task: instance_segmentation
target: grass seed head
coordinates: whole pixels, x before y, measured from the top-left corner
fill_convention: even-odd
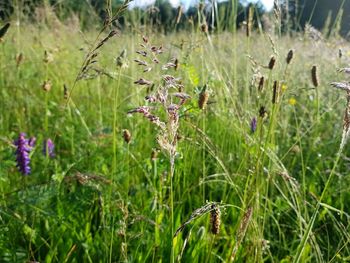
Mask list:
[[[272,70],[273,70],[274,66],[275,66],[276,60],[274,56],[273,55],[270,59],[268,66],[269,69]]]
[[[10,23],[6,23],[0,30],[0,39],[1,41],[7,32],[10,26]]]
[[[16,63],[17,69],[23,61],[24,60],[24,56],[22,52],[18,54],[17,54],[15,59],[16,61]]]
[[[64,99],[68,100],[67,99],[69,98],[69,94],[68,87],[65,83],[63,86]]]
[[[278,102],[278,88],[279,84],[278,86],[278,81],[274,81],[273,88],[273,90],[272,103],[275,104]]]
[[[131,136],[132,138],[130,131],[128,129],[124,129],[123,132],[123,136],[124,140],[128,145],[131,141]]]
[[[211,232],[215,235],[219,234],[220,227],[221,221],[220,215],[221,216],[220,208],[214,203],[213,205],[212,203],[212,210],[210,212],[210,218],[211,228]]]
[[[258,91],[261,91],[259,92],[263,91],[264,85],[264,76],[261,76],[260,80],[259,81],[258,87]]]
[[[319,81],[318,77],[317,66],[315,65],[314,64],[311,70],[311,72],[312,82],[315,88],[319,86]]]
[[[294,55],[294,51],[293,50],[289,50],[289,51],[286,58],[286,63],[289,64],[290,64],[292,60]]]
[[[206,109],[209,97],[209,94],[207,90],[207,86],[205,85],[201,92],[200,91],[198,102],[198,107],[202,110]]]
[[[42,85],[42,89],[47,92],[49,92],[51,90],[52,86],[52,84],[50,80],[45,80]]]

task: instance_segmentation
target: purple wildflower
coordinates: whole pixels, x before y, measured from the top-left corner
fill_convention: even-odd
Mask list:
[[[250,124],[250,128],[252,133],[254,133],[256,131],[257,127],[257,119],[254,117],[253,117]]]
[[[34,137],[29,139],[29,140],[25,138],[27,134],[23,133],[21,133],[16,141],[14,141],[14,145],[17,146],[16,153],[16,158],[18,170],[24,175],[26,175],[30,174],[31,170],[30,165],[30,159],[29,154],[33,147],[34,147],[35,141],[36,140]]]
[[[47,156],[51,158],[54,158],[55,157],[54,148],[55,147],[54,144],[50,138],[46,140],[45,139],[43,146],[43,153],[46,157]]]

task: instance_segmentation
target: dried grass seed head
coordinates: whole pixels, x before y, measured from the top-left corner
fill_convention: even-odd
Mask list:
[[[292,49],[290,50],[289,51],[286,58],[286,63],[289,64],[290,64],[294,56],[294,52]]]
[[[47,92],[51,90],[52,84],[50,80],[45,80],[42,85],[42,89]]]
[[[131,137],[132,138],[130,131],[128,129],[124,129],[123,132],[123,136],[124,140],[128,145],[131,141]]]
[[[215,235],[219,234],[221,221],[221,212],[219,207],[215,203],[213,204],[212,205],[212,209],[210,213],[210,214],[211,232]]]
[[[272,70],[273,70],[274,66],[275,66],[276,60],[274,56],[273,55],[270,59],[268,66],[269,69]]]
[[[312,82],[315,88],[319,86],[319,82],[317,66],[315,65],[313,65],[311,70],[311,74]]]

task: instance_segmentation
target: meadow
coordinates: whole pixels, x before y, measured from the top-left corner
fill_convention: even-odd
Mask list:
[[[298,262],[348,262],[350,258],[350,240],[349,147],[346,143],[349,126],[348,77],[350,57],[350,44],[337,34],[327,38],[313,28],[280,36],[272,31],[259,30],[211,33],[201,26],[191,30],[163,34],[147,26],[114,31],[107,25],[100,35],[98,30],[81,31],[75,19],[64,23],[55,20],[50,24],[11,23],[0,45],[0,262]],[[23,175],[25,166],[30,166],[30,174]],[[23,151],[31,161],[24,164]]]

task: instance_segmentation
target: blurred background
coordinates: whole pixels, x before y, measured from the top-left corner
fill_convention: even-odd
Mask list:
[[[136,0],[130,4],[128,14],[119,22],[121,27],[131,25],[145,25],[149,23],[166,33],[173,29],[180,30],[191,27],[191,24],[196,22],[200,7],[207,15],[209,30],[218,32],[232,29],[232,21],[236,21],[237,25],[241,25],[245,18],[250,7],[254,6],[257,21],[263,26],[267,25],[265,14],[273,13],[272,9],[274,5],[278,6],[283,24],[283,31],[295,30],[300,32],[308,22],[317,29],[322,29],[325,36],[330,33],[330,29],[336,26],[343,37],[347,37],[350,29],[350,1],[342,0],[250,0],[231,0],[225,1],[207,0]],[[1,0],[0,4],[0,19],[6,21],[15,18],[28,19],[32,22],[48,22],[50,14],[54,14],[61,22],[74,17],[79,19],[80,26],[84,29],[98,26],[98,20],[104,20],[108,3],[113,7],[123,4],[122,0],[112,0],[108,1],[100,0]],[[237,16],[233,12],[237,8]]]

